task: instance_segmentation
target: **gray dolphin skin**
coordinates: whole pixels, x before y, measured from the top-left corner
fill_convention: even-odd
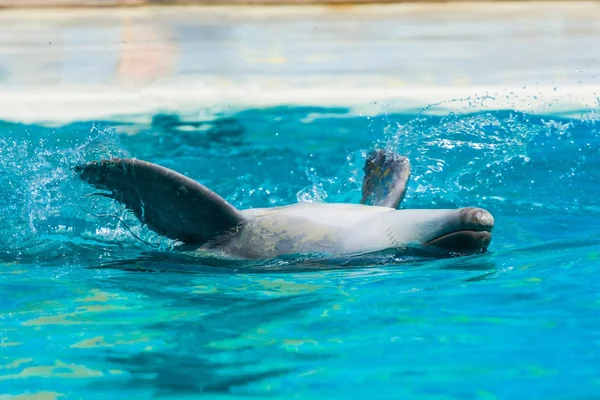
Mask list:
[[[96,188],[109,192],[101,194],[124,204],[144,224],[159,234],[178,241],[194,251],[241,259],[267,259],[290,254],[316,253],[334,256],[351,256],[393,250],[401,254],[419,249],[441,256],[471,255],[485,252],[490,244],[494,218],[484,209],[471,207],[455,209],[396,209],[404,197],[410,174],[410,162],[407,158],[386,150],[375,150],[366,159],[361,204],[338,204],[306,203],[267,208],[239,210],[211,190],[184,175],[158,165],[135,159],[109,159],[87,163],[74,168],[82,179]]]

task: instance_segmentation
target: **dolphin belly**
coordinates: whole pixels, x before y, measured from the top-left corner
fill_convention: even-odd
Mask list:
[[[367,254],[391,249],[411,251],[416,248],[432,248],[443,253],[474,253],[485,251],[491,239],[493,219],[487,211],[474,208],[452,209],[427,209],[397,210],[382,207],[340,204],[300,204],[276,208],[248,210],[243,212],[248,222],[235,231],[208,245],[203,246],[231,256],[243,258],[270,258],[288,254],[315,253],[336,256]]]
[[[342,255],[346,253],[346,243],[348,235],[352,234],[362,222],[375,215],[394,211],[388,208],[367,206],[361,205],[308,203],[265,209],[244,210],[243,214],[248,218],[248,222],[235,233],[220,241],[219,245],[211,247],[225,254],[245,258],[269,258],[287,254],[310,253],[316,253],[332,255]]]

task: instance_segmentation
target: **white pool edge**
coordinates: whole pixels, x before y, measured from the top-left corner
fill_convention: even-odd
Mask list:
[[[400,88],[335,86],[265,88],[262,84],[249,84],[232,87],[222,87],[198,84],[178,85],[158,85],[141,88],[109,87],[71,87],[39,88],[35,90],[0,90],[0,120],[25,123],[62,124],[77,121],[101,120],[130,121],[148,118],[157,113],[193,114],[198,113],[234,113],[239,110],[283,106],[316,106],[349,108],[353,114],[368,115],[398,112],[413,112],[421,110],[425,113],[465,113],[486,110],[499,110],[508,109],[537,114],[564,114],[577,113],[583,110],[600,110],[599,103],[600,86],[530,87],[430,87],[426,88],[412,87]]]

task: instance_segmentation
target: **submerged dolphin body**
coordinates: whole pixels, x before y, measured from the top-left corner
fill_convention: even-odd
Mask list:
[[[407,158],[381,150],[370,153],[366,163],[361,204],[331,204],[309,203],[267,208],[239,210],[203,185],[172,170],[136,159],[112,159],[92,162],[75,167],[81,178],[95,187],[110,192],[103,195],[122,203],[153,231],[182,243],[189,249],[243,259],[266,259],[289,254],[316,253],[337,256],[365,254],[388,250],[407,253],[416,250],[426,250],[442,256],[475,254],[485,252],[490,242],[494,221],[490,213],[480,208],[396,210],[404,196],[410,173],[410,164]]]

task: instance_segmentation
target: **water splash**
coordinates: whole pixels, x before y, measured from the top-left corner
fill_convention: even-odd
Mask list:
[[[563,117],[534,115],[507,110],[463,113],[449,113],[441,116],[422,113],[408,118],[404,115],[386,114],[370,120],[370,127],[380,128],[381,137],[375,140],[373,147],[381,147],[409,156],[412,166],[412,177],[404,204],[405,208],[432,207],[456,207],[468,205],[480,205],[500,211],[515,208],[520,212],[538,212],[567,213],[573,215],[592,213],[596,216],[599,210],[595,205],[595,199],[586,189],[591,181],[596,178],[599,165],[596,156],[600,147],[599,136],[595,118],[574,119]],[[359,190],[357,186],[350,188],[341,184],[336,175],[332,178],[312,177],[313,183],[309,188],[323,188],[328,199],[332,199],[331,193],[355,193]],[[358,159],[344,166],[354,180],[361,181],[361,169],[365,156],[363,152]],[[492,97],[487,96],[479,99],[455,100],[465,102],[464,110],[472,110],[475,104],[480,108],[483,102],[495,101]],[[349,200],[356,201],[356,194]]]
[[[94,191],[75,178],[72,167],[83,161],[130,154],[174,168],[203,183],[240,208],[277,206],[297,202],[359,202],[364,161],[372,147],[385,147],[409,156],[412,164],[412,176],[403,208],[483,206],[497,213],[512,212],[582,215],[600,215],[595,196],[589,193],[589,184],[598,179],[600,139],[594,120],[538,116],[508,110],[438,115],[385,114],[367,119],[348,114],[342,118],[338,109],[332,118],[322,110],[293,110],[285,120],[294,130],[292,135],[277,124],[269,125],[273,118],[288,109],[244,111],[236,118],[245,128],[245,136],[235,143],[226,142],[217,149],[190,135],[174,140],[172,132],[145,130],[139,136],[118,134],[109,124],[81,123],[55,129],[33,126],[3,124],[4,134],[0,140],[0,187],[3,229],[0,248],[19,251],[32,246],[41,238],[96,240],[110,244],[141,244],[139,239],[160,247],[172,244],[144,228],[124,209],[108,199],[86,196]],[[469,99],[464,106],[468,109],[474,100]],[[161,149],[162,142],[170,145]]]
[[[2,227],[0,247],[8,251],[25,247],[37,238],[55,235],[73,238],[76,232],[87,230],[85,212],[78,208],[85,193],[82,186],[77,180],[73,171],[74,166],[84,161],[103,157],[126,156],[126,152],[120,145],[119,138],[112,129],[100,129],[92,124],[88,132],[65,138],[64,132],[27,126],[17,126],[0,139],[0,186],[2,194]]]

